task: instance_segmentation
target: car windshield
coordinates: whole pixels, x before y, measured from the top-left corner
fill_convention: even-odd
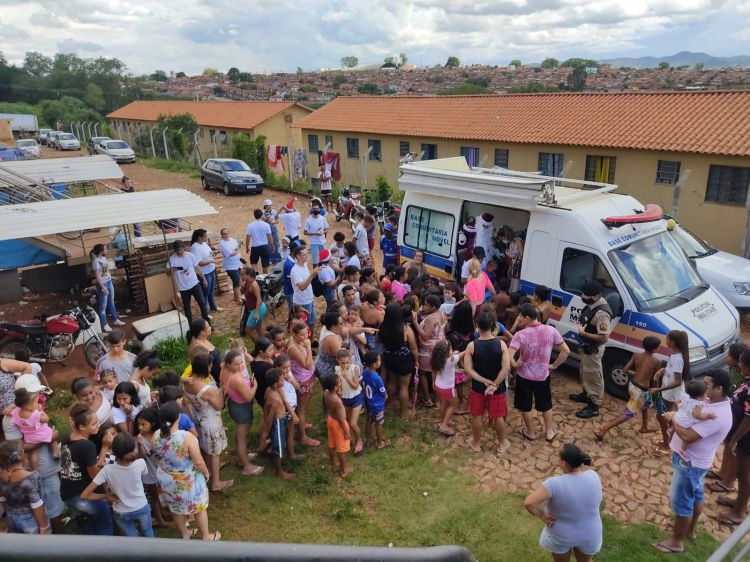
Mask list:
[[[674,229],[670,231],[671,235],[680,246],[689,258],[701,258],[716,253],[717,250],[711,247],[691,232],[681,225],[677,225]]]
[[[110,149],[125,149],[129,148],[128,144],[122,141],[111,141],[113,142],[108,142],[106,146]]]
[[[95,138],[91,139],[91,142],[95,144],[100,144],[109,140],[111,139],[108,137],[93,137]]]
[[[251,171],[251,170],[246,163],[242,161],[237,160],[235,161],[226,161],[221,164],[223,170],[226,171]]]
[[[73,134],[67,133],[69,134],[65,134],[59,135],[59,138],[62,140],[75,140],[75,136]]]
[[[17,141],[16,144],[19,147],[32,147],[36,146],[36,142],[32,140],[20,140],[22,141]]]
[[[692,266],[682,250],[669,233],[665,231],[609,252],[611,259],[633,298],[638,309],[645,312],[656,312],[668,310],[690,301],[708,288],[708,284],[703,281]]]

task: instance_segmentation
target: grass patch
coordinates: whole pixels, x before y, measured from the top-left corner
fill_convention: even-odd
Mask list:
[[[201,175],[200,170],[192,164],[184,162],[164,159],[160,158],[152,159],[154,158],[148,159],[143,158],[138,161],[145,166],[165,171],[185,174],[194,179],[200,179]]]

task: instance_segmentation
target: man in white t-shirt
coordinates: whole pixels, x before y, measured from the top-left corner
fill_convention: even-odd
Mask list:
[[[323,163],[320,167],[318,178],[320,182],[321,196],[329,212],[333,212],[333,204],[331,196],[332,190],[332,174]]]
[[[194,297],[201,311],[201,317],[208,321],[209,317],[201,286],[207,287],[208,283],[199,265],[199,260],[191,253],[186,251],[184,241],[178,240],[173,243],[174,253],[169,256],[167,268],[172,275],[176,286],[180,293],[183,304],[184,313],[188,323],[192,323],[191,300]]]
[[[665,553],[682,553],[685,549],[684,542],[686,538],[695,536],[697,524],[703,508],[704,488],[704,477],[713,464],[716,451],[731,429],[733,418],[729,398],[731,382],[728,372],[717,370],[706,373],[704,380],[707,390],[706,395],[709,400],[702,405],[703,414],[714,414],[714,418],[699,421],[690,428],[684,428],[677,424],[673,424],[674,433],[671,440],[673,476],[671,486],[670,500],[675,521],[670,538],[651,544],[655,549]],[[731,510],[720,515],[728,519],[737,518],[740,522],[746,515],[744,511],[746,506],[738,504],[736,510],[743,510],[739,515]],[[725,446],[732,450],[737,443],[734,437]],[[664,417],[670,420],[674,413],[669,411]]]
[[[229,229],[225,227],[220,230],[221,238],[219,245],[219,250],[223,257],[223,265],[224,269],[231,280],[236,304],[241,302],[241,293],[240,289],[241,281],[240,271],[242,266],[241,259],[241,247],[243,243],[238,241],[234,238],[230,237],[230,233]]]
[[[307,325],[313,327],[315,322],[314,296],[311,284],[313,279],[320,271],[322,267],[314,267],[311,272],[307,265],[308,253],[306,247],[296,247],[293,251],[295,263],[290,272],[290,279],[293,289],[292,304],[301,306],[306,309],[309,314]]]
[[[366,267],[370,267],[369,247],[367,234],[367,230],[364,223],[365,215],[361,211],[356,214],[357,225],[354,230],[353,237],[357,251],[357,255],[359,259],[361,268]]]
[[[321,211],[320,203],[316,200],[313,200],[311,208],[311,216],[306,219],[304,223],[304,233],[309,236],[310,248],[310,254],[314,267],[318,264],[320,251],[325,247],[326,241],[326,235],[329,229],[328,221],[320,215]]]
[[[295,240],[299,238],[301,223],[301,214],[294,208],[294,199],[290,198],[286,203],[284,207],[279,210],[278,219],[284,226],[285,235],[289,237],[291,241]]]
[[[263,211],[257,208],[254,212],[255,220],[247,225],[245,244],[249,253],[250,261],[251,265],[256,266],[260,260],[263,273],[267,273],[270,262],[271,255],[274,250],[274,245],[271,228],[268,223],[263,220]]]

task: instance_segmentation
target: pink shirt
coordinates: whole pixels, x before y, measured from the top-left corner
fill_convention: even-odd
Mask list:
[[[527,326],[514,335],[510,344],[509,348],[520,352],[520,357],[523,362],[517,374],[525,379],[533,381],[545,381],[549,375],[549,364],[551,352],[554,346],[562,344],[563,340],[557,329],[551,326],[536,323]]]
[[[492,289],[492,284],[485,272],[481,272],[481,275],[477,278],[473,278],[468,281],[465,287],[464,294],[468,296],[472,303],[482,303],[485,299],[485,293],[487,289]]]
[[[41,410],[34,410],[29,418],[24,419],[20,414],[21,411],[19,407],[15,407],[12,411],[11,416],[11,422],[16,425],[23,435],[23,441],[28,444],[47,443],[52,442],[53,430],[47,423],[41,423]]]
[[[396,280],[392,281],[390,289],[394,297],[397,302],[402,302],[404,297],[406,296],[408,292],[405,286]]]
[[[685,450],[686,459],[696,468],[706,470],[712,467],[714,457],[719,446],[731,429],[733,419],[731,410],[730,401],[727,399],[720,402],[703,404],[703,414],[714,413],[717,418],[698,422],[690,428],[701,436],[696,442],[689,444]],[[669,445],[673,451],[678,453],[685,447],[675,431]]]

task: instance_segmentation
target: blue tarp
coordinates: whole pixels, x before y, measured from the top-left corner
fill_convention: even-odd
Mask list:
[[[0,147],[0,161],[8,161],[23,160],[27,159],[28,155],[25,150],[19,149],[11,149]]]
[[[34,265],[39,265],[58,262],[61,258],[57,256],[23,240],[9,240],[0,242],[0,270],[12,269]]]

